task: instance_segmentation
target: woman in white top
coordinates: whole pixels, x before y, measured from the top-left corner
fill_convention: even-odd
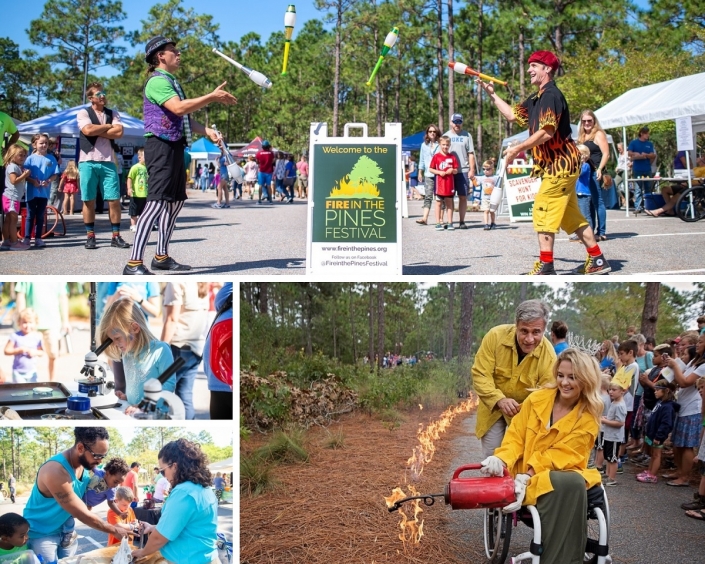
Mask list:
[[[702,401],[695,384],[699,378],[705,376],[705,334],[700,336],[696,344],[696,356],[683,370],[676,359],[670,359],[667,364],[674,372],[674,380],[680,388],[676,398],[680,407],[672,437],[677,468],[676,480],[668,481],[667,485],[684,487],[688,486],[694,458],[694,448],[699,445],[700,437]]]

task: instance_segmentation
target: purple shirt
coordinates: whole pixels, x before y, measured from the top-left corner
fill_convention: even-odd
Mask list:
[[[19,331],[9,336],[9,341],[12,342],[15,348],[22,348],[34,350],[42,350],[42,342],[41,333],[35,332],[24,334]],[[31,357],[26,354],[14,355],[13,367],[12,368],[13,372],[30,375],[36,373],[36,357]]]

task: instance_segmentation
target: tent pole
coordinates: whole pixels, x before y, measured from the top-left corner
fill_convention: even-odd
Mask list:
[[[629,175],[628,168],[629,160],[627,148],[628,145],[626,137],[626,126],[622,126],[623,138],[623,146],[626,156],[626,163],[624,174],[624,185],[625,199],[626,217],[629,218]]]
[[[689,155],[690,151],[685,151],[688,173],[688,185],[690,190],[692,187],[692,178],[690,160]],[[694,218],[693,196],[692,189],[689,192],[689,211],[692,213],[691,218]]]

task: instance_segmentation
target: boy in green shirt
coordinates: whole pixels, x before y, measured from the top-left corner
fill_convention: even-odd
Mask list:
[[[127,180],[127,190],[130,197],[130,203],[129,212],[131,220],[130,230],[134,232],[136,229],[137,220],[142,213],[146,204],[148,192],[148,177],[147,168],[145,164],[144,149],[140,148],[138,151],[138,163],[132,166],[129,172]]]
[[[0,517],[0,556],[21,551],[28,550],[27,545],[28,539],[29,523],[25,518],[18,514],[14,513],[6,513]]]

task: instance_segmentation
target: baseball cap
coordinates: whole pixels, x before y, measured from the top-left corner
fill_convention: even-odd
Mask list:
[[[269,141],[268,140],[264,140],[262,143],[262,146],[263,148],[267,148],[271,146]]]
[[[462,123],[463,122],[463,118],[462,114],[458,113],[454,113],[451,118],[451,122],[455,123],[458,122]]]
[[[167,38],[163,36],[156,36],[150,39],[145,48],[145,58],[146,62],[150,62],[152,55],[158,51],[166,45],[171,44],[175,46],[177,42]]]

